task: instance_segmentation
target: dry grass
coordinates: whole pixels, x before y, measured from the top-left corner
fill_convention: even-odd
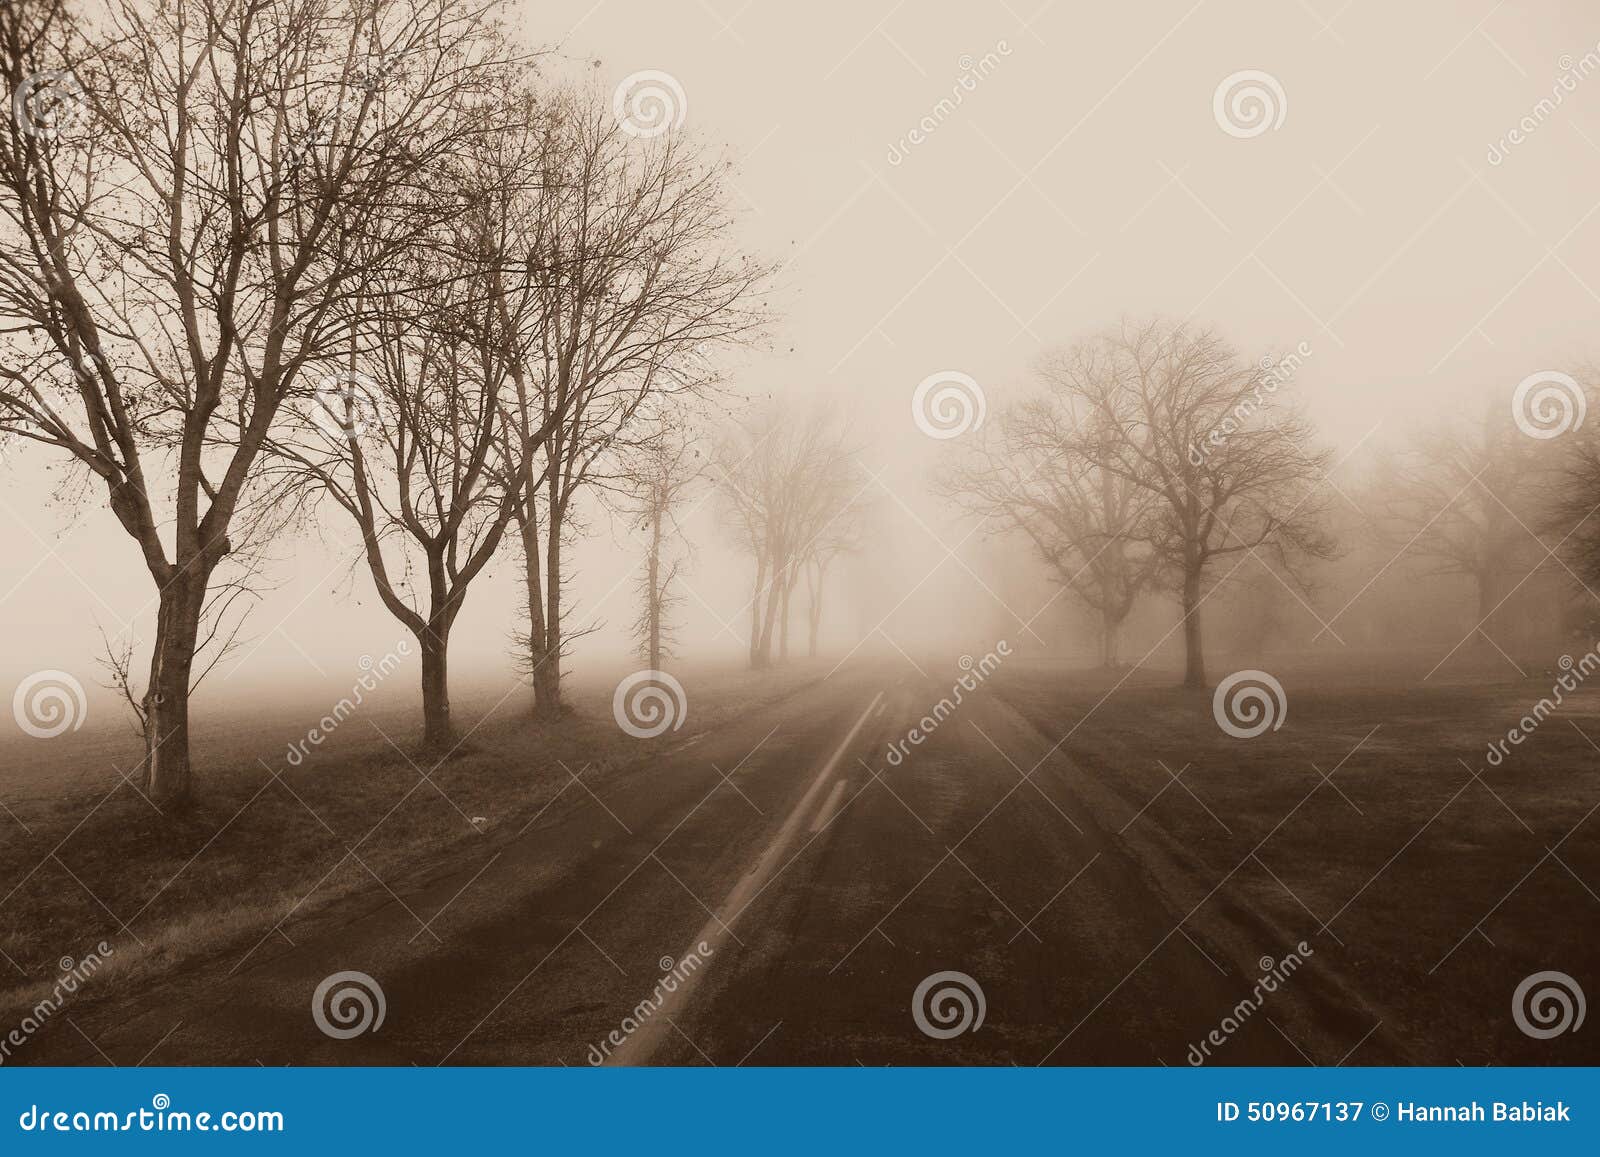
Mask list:
[[[571,785],[569,771],[591,782],[651,755],[652,747],[620,732],[610,714],[609,688],[577,689],[572,713],[554,725],[535,725],[514,705],[480,716],[457,711],[465,741],[440,763],[407,749],[412,718],[404,712],[353,717],[299,768],[284,763],[284,720],[241,722],[227,749],[246,753],[207,767],[193,803],[162,815],[110,766],[132,767],[138,753],[104,737],[90,739],[91,761],[8,767],[6,839],[0,853],[0,967],[16,982],[0,994],[0,1009],[28,1007],[55,981],[59,957],[80,958],[103,939],[116,947],[102,977],[151,977],[188,961],[226,951],[243,952],[291,915],[302,917],[354,892],[394,887],[449,862],[469,841],[509,837]],[[823,672],[802,665],[758,677],[734,670],[685,679],[691,713],[675,742],[792,691]]]
[[[1185,692],[1166,680],[1139,674],[1105,699],[1116,678],[1024,670],[1019,663],[993,681],[1005,697],[1048,737],[1072,733],[1063,745],[1073,781],[1109,829],[1123,831],[1182,911],[1199,904],[1195,919],[1236,901],[1274,926],[1286,946],[1304,938],[1323,944],[1377,1001],[1392,1038],[1435,1042],[1433,1062],[1554,1061],[1542,1042],[1526,1041],[1527,1057],[1488,1054],[1493,1034],[1483,1017],[1461,1014],[1491,1004],[1493,1017],[1507,1017],[1516,980],[1545,968],[1600,979],[1600,946],[1590,933],[1600,914],[1600,751],[1600,689],[1581,689],[1499,768],[1487,766],[1485,750],[1550,690],[1550,678],[1450,685],[1409,677],[1338,682],[1281,667],[1289,708],[1282,728],[1253,739],[1233,739],[1215,724],[1210,692]],[[1252,959],[1256,945],[1240,944],[1240,958]]]

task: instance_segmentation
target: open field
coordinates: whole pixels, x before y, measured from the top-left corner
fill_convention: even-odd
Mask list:
[[[1582,690],[1499,768],[1487,766],[1484,752],[1551,690],[1543,675],[1513,682],[1419,687],[1409,676],[1386,683],[1363,676],[1342,686],[1325,676],[1283,677],[1290,710],[1281,729],[1250,740],[1232,739],[1215,727],[1209,694],[1186,694],[1137,676],[1106,699],[1108,680],[1007,671],[999,679],[1000,692],[1037,726],[1069,732],[1061,748],[1074,766],[1072,782],[1132,845],[1182,909],[1222,905],[1295,941],[1305,936],[1330,956],[1396,1040],[1429,1044],[1414,1057],[1434,1063],[1546,1063],[1597,1059],[1593,1044],[1575,1035],[1561,1047],[1508,1033],[1512,991],[1523,976],[1545,969],[1600,976],[1600,945],[1592,934],[1600,915],[1600,689]],[[1232,950],[1245,955],[1250,945],[1242,936]]]
[[[1183,1063],[1269,966],[1296,956],[1302,968],[1205,1059],[1212,1063],[1595,1063],[1592,1033],[1535,1041],[1514,1027],[1511,994],[1523,977],[1545,969],[1597,976],[1600,861],[1600,692],[1580,691],[1500,768],[1486,768],[1482,752],[1549,690],[1539,678],[1451,685],[1283,674],[1288,708],[1279,729],[1237,740],[1218,729],[1209,695],[1178,691],[1167,674],[1085,672],[1015,657],[902,760],[885,756],[951,688],[950,662],[816,664],[782,677],[708,676],[688,684],[693,724],[654,741],[621,736],[598,693],[562,725],[537,733],[515,711],[488,719],[428,777],[366,720],[302,769],[232,766],[184,819],[180,846],[157,848],[152,809],[128,787],[8,800],[17,817],[3,850],[5,950],[20,977],[8,1003],[26,1006],[59,955],[79,955],[103,937],[116,948],[110,966],[14,1060],[191,1062],[583,1063],[649,990],[663,964],[704,948],[711,965],[608,1063]],[[330,1042],[304,1014],[319,979],[353,967],[380,978],[390,1006],[383,1033]],[[941,967],[977,977],[988,999],[985,1029],[951,1042],[929,1039],[905,1015],[912,987]]]
[[[575,687],[573,713],[556,725],[538,726],[528,720],[524,695],[463,697],[462,739],[442,762],[416,754],[415,707],[405,703],[355,714],[296,767],[285,755],[332,704],[306,709],[280,707],[247,715],[240,710],[202,736],[207,781],[193,804],[165,815],[136,788],[140,754],[138,738],[114,724],[54,743],[17,739],[0,756],[0,799],[8,816],[0,852],[0,949],[5,955],[4,1005],[24,1008],[53,977],[59,956],[80,957],[103,938],[117,947],[105,977],[150,980],[199,956],[257,942],[278,924],[370,889],[383,896],[388,882],[450,861],[475,843],[503,840],[562,798],[582,796],[573,777],[588,780],[650,755],[648,749],[619,731],[610,715],[609,691]],[[679,742],[819,676],[824,671],[803,665],[762,679],[716,671],[688,681],[697,707]]]

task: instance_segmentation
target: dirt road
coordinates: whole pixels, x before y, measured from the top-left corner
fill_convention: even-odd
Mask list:
[[[985,686],[924,726],[959,674],[863,664],[848,667],[735,724],[692,738],[661,736],[658,757],[606,777],[575,777],[556,803],[521,832],[493,832],[473,861],[329,909],[313,921],[158,985],[119,988],[48,1025],[16,1060],[23,1063],[500,1064],[1184,1064],[1213,1031],[1213,1063],[1300,1064],[1315,1056],[1368,1064],[1402,1061],[1316,931],[1230,904],[1229,880],[1204,882],[1202,903],[1174,899],[1150,857],[1163,853],[1125,833],[1067,759],[996,691]],[[314,995],[326,977],[364,972],[383,992],[382,1023],[343,1040],[327,1034],[313,1016]]]

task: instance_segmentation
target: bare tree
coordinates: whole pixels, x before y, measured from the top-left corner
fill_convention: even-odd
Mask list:
[[[748,608],[751,613],[750,663],[754,669],[771,666],[775,641],[781,658],[787,658],[790,596],[806,565],[820,549],[834,556],[850,539],[850,524],[861,507],[862,475],[845,424],[820,406],[801,418],[772,405],[751,424],[740,427],[720,446],[715,464],[733,533],[756,562],[753,592]],[[820,591],[813,608],[820,626]]]
[[[1551,472],[1560,460],[1552,447],[1517,430],[1505,396],[1488,398],[1478,420],[1438,415],[1404,447],[1381,457],[1371,487],[1374,530],[1385,547],[1421,561],[1427,573],[1463,576],[1472,583],[1476,599],[1475,643],[1480,647],[1496,646],[1487,633],[1491,620],[1516,585],[1544,555],[1536,529],[1542,525]]]
[[[1124,325],[1094,341],[1095,353],[1087,360],[1081,351],[1047,358],[1042,369],[1047,381],[1081,399],[1087,418],[1076,448],[1095,466],[1132,483],[1156,500],[1145,536],[1180,595],[1186,654],[1185,685],[1199,687],[1206,682],[1200,611],[1212,565],[1218,558],[1247,553],[1272,561],[1292,574],[1308,559],[1331,556],[1334,546],[1320,527],[1324,504],[1316,495],[1330,455],[1314,447],[1311,427],[1262,387],[1260,372],[1213,332],[1155,321]]]
[[[12,0],[0,9],[0,74],[8,92],[24,94],[23,113],[0,120],[0,316],[0,430],[57,447],[101,481],[112,512],[137,546],[158,593],[157,627],[142,709],[146,725],[145,787],[156,801],[182,796],[190,789],[189,702],[212,574],[235,549],[232,537],[269,432],[305,370],[342,344],[348,302],[369,280],[373,258],[409,244],[411,230],[371,231],[377,210],[400,203],[418,207],[414,228],[425,228],[429,198],[415,195],[456,141],[463,108],[494,95],[502,49],[492,23],[492,0],[201,0],[156,4],[124,0],[84,7],[55,0]],[[53,90],[49,110],[36,120],[26,108],[41,108],[40,89]]]
[[[1282,577],[1269,570],[1264,563],[1250,568],[1247,573],[1231,577],[1223,587],[1224,609],[1229,621],[1224,624],[1226,638],[1257,667],[1262,666],[1268,646],[1283,637],[1292,622],[1294,596]]]
[[[536,210],[519,223],[532,276],[527,293],[507,302],[534,335],[513,372],[514,394],[508,434],[521,450],[525,481],[516,515],[525,566],[528,630],[524,639],[538,714],[560,712],[561,659],[565,648],[563,551],[576,498],[587,487],[618,485],[642,406],[654,398],[706,389],[714,381],[705,352],[752,338],[762,322],[757,297],[767,271],[730,245],[724,164],[709,160],[676,132],[644,142],[627,134],[600,93],[587,89],[555,95],[541,156],[544,194]]]
[[[498,257],[494,208],[505,192],[490,193],[468,180],[456,213],[358,308],[349,362],[328,380],[296,428],[273,445],[292,492],[310,486],[313,498],[329,498],[355,522],[369,571],[382,602],[419,643],[425,748],[442,752],[453,738],[447,673],[449,637],[470,586],[494,556],[521,497],[522,473],[506,467],[503,407],[510,349],[490,287]]]
[[[683,430],[669,424],[645,447],[628,469],[628,494],[620,502],[632,528],[645,536],[645,564],[640,584],[640,611],[633,628],[641,656],[651,670],[661,670],[664,659],[670,656],[673,637],[670,614],[680,598],[673,589],[674,580],[679,576],[684,560],[671,554],[671,544],[684,536],[676,518],[685,499],[704,476],[704,461]]]
[[[854,553],[859,549],[864,531],[866,508],[861,502],[852,502],[815,539],[805,554],[802,565],[807,587],[807,624],[808,632],[807,655],[812,658],[817,657],[829,573],[833,564],[838,558]]]
[[[1091,343],[1057,356],[1046,366],[1044,394],[1009,408],[996,423],[978,431],[965,458],[939,476],[940,488],[964,507],[1027,539],[1061,585],[1100,617],[1100,664],[1110,667],[1118,663],[1118,636],[1139,595],[1153,582],[1163,561],[1155,497],[1132,477],[1102,465],[1079,448],[1080,439],[1106,437],[1087,428],[1093,418],[1076,383],[1100,382],[1116,368],[1101,343]]]

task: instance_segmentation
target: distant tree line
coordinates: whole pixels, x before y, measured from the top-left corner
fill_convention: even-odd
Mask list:
[[[1158,320],[1126,323],[1044,357],[1038,365],[1039,392],[1008,409],[976,438],[971,450],[940,476],[941,489],[965,507],[1026,538],[1057,580],[1099,615],[1102,663],[1118,663],[1118,633],[1142,593],[1164,588],[1177,596],[1182,612],[1186,685],[1203,686],[1206,680],[1201,607],[1220,564],[1253,554],[1297,582],[1309,561],[1330,557],[1335,546],[1322,528],[1321,482],[1332,456],[1316,445],[1310,424],[1260,384],[1261,370],[1212,331]]]

